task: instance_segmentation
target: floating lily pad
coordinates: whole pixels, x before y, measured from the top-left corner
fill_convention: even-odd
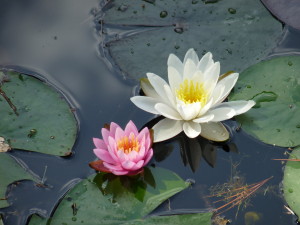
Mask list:
[[[16,181],[23,180],[31,180],[36,181],[38,180],[23,168],[10,156],[6,153],[0,153],[0,181],[1,179],[0,186],[0,209],[9,205],[7,201],[6,200],[6,196],[7,186],[12,183]]]
[[[13,71],[6,71],[6,78],[2,78],[1,89],[10,101],[10,104],[3,96],[0,96],[0,136],[5,138],[9,145],[13,148],[35,151],[48,154],[57,155],[64,155],[71,151],[73,145],[76,139],[77,125],[75,118],[68,104],[60,94],[49,86],[36,78]]]
[[[283,183],[284,189],[284,196],[290,208],[299,216],[300,214],[300,182],[299,178],[300,168],[300,161],[298,162],[288,161],[285,167]],[[290,159],[300,159],[300,149],[299,147],[295,149],[294,149],[291,154]]]
[[[299,24],[300,18],[300,12],[299,14],[300,8],[300,2],[297,0],[262,0],[263,4],[280,20],[286,24],[287,24],[297,29],[300,29],[300,22]]]
[[[282,26],[267,10],[259,0],[246,1],[242,0],[228,1],[207,1],[195,0],[191,1],[173,0],[156,0],[154,4],[140,0],[115,0],[109,2],[103,10],[102,32],[105,44],[102,50],[111,62],[115,63],[125,74],[136,79],[145,77],[146,72],[153,72],[165,78],[167,77],[167,59],[170,53],[174,53],[183,59],[185,52],[190,48],[194,48],[200,56],[209,51],[213,53],[214,59],[221,62],[221,68],[224,73],[230,70],[241,71],[264,57],[276,46],[277,40],[281,35]]]
[[[55,212],[52,219],[48,220],[49,224],[107,224],[112,225],[127,224],[125,225],[134,224],[193,224],[210,225],[212,213],[206,213],[176,216],[161,216],[145,217],[159,205],[164,201],[172,196],[190,186],[173,172],[159,168],[151,168],[142,180],[136,177],[119,177],[109,174],[105,174],[101,173],[93,176],[88,180],[84,180],[73,188],[65,197],[61,202]],[[33,217],[29,225],[41,224],[40,218]]]
[[[246,113],[235,118],[241,123],[242,127],[246,132],[266,143],[286,147],[296,146],[300,144],[300,81],[299,73],[300,69],[300,56],[286,56],[284,57],[279,57],[259,63],[247,69],[241,74],[232,94],[229,97],[230,100],[248,100],[252,99],[256,101],[256,106]]]

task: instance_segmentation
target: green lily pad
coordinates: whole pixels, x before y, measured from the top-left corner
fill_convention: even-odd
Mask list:
[[[285,200],[286,200],[290,208],[299,216],[300,214],[300,182],[299,178],[300,168],[300,161],[298,162],[288,161],[285,167],[283,182],[283,187]],[[300,149],[299,147],[295,149],[294,149],[291,154],[290,159],[296,159],[294,158],[300,159]]]
[[[41,152],[42,153],[56,155],[64,155],[71,151],[76,138],[77,128],[77,124],[74,116],[67,102],[63,99],[62,95],[43,82],[31,76],[12,71],[0,72],[2,75],[1,89],[10,100],[11,106],[3,96],[0,96],[0,136],[4,137],[8,142],[12,148]],[[2,78],[4,73],[6,73],[6,79]],[[8,79],[10,81],[2,81]]]
[[[4,207],[9,206],[8,202],[6,200],[6,196],[7,186],[12,183],[16,181],[23,180],[30,180],[37,181],[37,178],[33,176],[28,172],[27,172],[10,156],[6,153],[0,153],[0,181],[1,179],[0,186],[0,208]]]
[[[221,62],[221,68],[224,73],[231,70],[241,71],[266,56],[276,45],[278,39],[281,35],[282,24],[272,17],[259,0],[212,1],[196,0],[191,1],[173,0],[155,0],[153,5],[149,1],[137,0],[115,0],[109,2],[103,10],[102,24],[105,43],[102,51],[109,61],[117,65],[124,74],[136,79],[144,77],[147,72],[153,72],[167,79],[167,59],[170,53],[174,53],[183,60],[184,55],[189,48],[194,48],[200,56],[209,51],[213,53],[214,59]]]
[[[104,224],[114,225],[125,224],[129,225],[138,224],[198,224],[207,225],[211,224],[211,220],[212,212],[179,216],[161,216],[145,217],[165,200],[188,187],[190,185],[185,182],[177,175],[170,171],[159,168],[152,168],[144,175],[144,179],[133,177],[119,177],[109,174],[101,174],[93,175],[90,179],[84,180],[74,187],[64,198],[59,205],[53,216],[48,222],[51,224]],[[29,225],[41,224],[41,218],[33,217]]]
[[[299,73],[300,69],[300,56],[285,56],[283,57],[277,57],[270,60],[259,63],[247,69],[241,73],[233,92],[229,97],[230,100],[247,100],[252,99],[256,101],[256,106],[246,113],[236,117],[237,121],[241,123],[242,127],[246,132],[266,143],[286,147],[296,146],[300,144],[300,81]]]

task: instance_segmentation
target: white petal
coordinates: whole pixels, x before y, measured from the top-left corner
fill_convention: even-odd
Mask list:
[[[142,78],[140,82],[141,88],[145,94],[146,96],[154,98],[160,98],[160,97],[155,90],[147,78]]]
[[[201,108],[197,116],[198,117],[199,117],[205,114],[211,107],[214,101],[214,100],[212,97],[206,104],[203,108]]]
[[[186,121],[188,122],[184,122],[183,127],[183,129],[186,135],[190,138],[194,138],[198,136],[201,132],[201,127],[199,123],[195,123],[191,121]]]
[[[206,113],[208,114],[204,114],[206,115],[200,117],[193,120],[193,122],[199,123],[203,123],[211,121],[214,117],[214,115],[212,114]]]
[[[196,82],[203,83],[205,82],[204,74],[199,70],[198,70],[193,74],[192,79],[192,80]]]
[[[174,67],[169,66],[168,69],[168,80],[171,88],[174,94],[175,92],[175,90],[179,88],[179,87],[182,82],[182,75],[184,74],[180,74]]]
[[[187,61],[184,65],[184,74],[183,72],[184,76],[183,75],[184,79],[191,79],[196,71],[198,70],[196,70],[196,66],[195,64],[191,59],[187,59]]]
[[[223,95],[225,88],[226,87],[222,84],[218,84],[212,92],[211,94],[211,98],[215,100],[211,103],[213,103],[212,105],[216,103],[218,99],[221,99]]]
[[[183,74],[183,67],[184,67],[182,62],[181,61],[176,55],[172,54],[170,54],[168,60],[167,64],[169,68],[170,66],[176,69],[177,70],[179,74]]]
[[[168,105],[173,106],[171,107],[176,107],[175,98],[175,97],[172,91],[171,90],[170,86],[168,85],[164,85],[164,89],[168,99],[169,100]]]
[[[204,76],[205,81],[204,86],[209,88],[207,90],[209,94],[215,89],[216,84],[217,84],[220,73],[220,64],[221,63],[217,62],[214,64],[205,71]]]
[[[166,140],[171,138],[175,136],[181,132],[183,128],[182,127],[182,121],[173,120],[166,118],[165,118],[152,127],[152,128],[154,132],[154,142],[158,142]]]
[[[209,52],[207,52],[201,59],[198,64],[197,66],[197,70],[199,70],[203,72],[204,73],[206,69],[210,67],[214,62],[212,58],[212,54]]]
[[[149,81],[157,93],[161,98],[164,102],[168,102],[168,98],[166,92],[165,94],[164,85],[168,85],[165,80],[160,77],[159,76],[152,73],[147,73],[147,78],[148,76]]]
[[[185,104],[181,102],[182,103],[177,104],[177,110],[183,119],[184,120],[191,120],[196,118],[199,114],[201,107],[201,103],[197,102],[190,104]],[[179,102],[180,102],[180,100],[176,100]]]
[[[218,108],[225,107],[229,107],[233,109],[235,111],[235,115],[238,115],[246,112],[250,109],[255,105],[255,101],[251,100],[247,101],[241,100],[237,101],[233,101],[221,103],[221,104],[216,107]]]
[[[209,109],[209,113],[214,115],[214,119],[213,117],[212,122],[218,122],[232,118],[234,115],[235,117],[235,110],[231,108],[226,108],[220,107],[222,108],[217,108],[210,110]]]
[[[135,104],[135,105],[143,110],[148,112],[151,113],[155,114],[159,114],[155,108],[154,105],[160,102],[156,99],[150,97],[144,96],[135,96],[129,99]]]
[[[189,58],[190,59],[195,63],[193,64],[197,65],[199,61],[199,60],[198,56],[194,49],[192,48],[188,50],[184,58],[183,64],[185,64]]]
[[[220,122],[211,122],[209,123],[205,123],[201,124],[202,129],[200,135],[205,138],[210,140],[218,142],[225,141],[229,139],[229,133],[222,123]]]
[[[162,103],[159,103],[155,105],[155,109],[162,115],[170,119],[177,120],[182,120],[182,119],[179,113],[175,110],[167,105]]]
[[[220,103],[225,100],[236,83],[239,75],[238,73],[233,73],[223,79],[219,81],[216,88],[220,85],[223,85],[225,87],[223,92],[219,99],[215,99],[215,101],[213,105]]]

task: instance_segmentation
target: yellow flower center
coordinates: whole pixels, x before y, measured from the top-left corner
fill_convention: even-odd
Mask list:
[[[117,145],[118,149],[124,151],[124,153],[128,154],[132,151],[136,151],[139,152],[140,147],[138,139],[137,139],[133,133],[131,133],[129,137],[125,136],[119,140],[118,139]]]
[[[184,102],[185,104],[189,104],[193,103],[200,102],[203,104],[205,104],[207,100],[207,93],[203,87],[203,83],[201,83],[191,80],[185,79],[180,85],[180,87],[176,90],[177,98]]]

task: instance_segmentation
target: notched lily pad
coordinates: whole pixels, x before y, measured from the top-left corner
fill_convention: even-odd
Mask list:
[[[300,56],[285,56],[283,57],[277,57],[270,60],[259,63],[249,68],[242,72],[232,94],[229,97],[230,100],[248,100],[252,99],[256,101],[256,105],[249,111],[235,118],[241,123],[243,129],[250,134],[255,137],[266,143],[286,147],[290,147],[300,145],[300,79],[299,75],[300,67]]]
[[[101,50],[111,63],[117,65],[125,75],[137,79],[145,77],[146,72],[153,72],[165,78],[167,77],[167,59],[170,53],[174,53],[182,59],[186,51],[190,48],[194,48],[200,56],[208,51],[212,52],[215,60],[220,61],[222,73],[230,70],[241,71],[267,55],[276,46],[277,40],[281,35],[282,27],[281,23],[274,19],[259,0],[246,1],[242,0],[230,1],[205,1],[157,0],[154,5],[141,0],[111,0],[103,9],[101,21],[102,27],[101,34],[104,39],[104,44],[101,44]]]
[[[288,161],[285,167],[283,182],[284,196],[290,208],[299,216],[300,214],[300,181],[299,177],[300,169],[300,161],[292,162],[294,161]],[[300,159],[300,148],[298,147],[292,151],[291,156],[290,154],[290,159]]]
[[[41,81],[31,76],[12,71],[2,71],[2,76],[5,72],[5,77],[0,84],[0,118],[0,136],[4,138],[12,148],[41,152],[42,153],[62,156],[71,151],[76,138],[77,128],[77,124],[74,116],[68,104],[60,94],[49,86]]]
[[[6,196],[7,186],[12,183],[16,181],[23,180],[30,180],[37,181],[37,178],[33,176],[18,164],[9,154],[5,153],[0,153],[0,205],[0,209],[9,205],[7,201],[6,200]]]
[[[287,24],[297,29],[300,29],[300,22],[299,24],[300,18],[300,2],[297,0],[262,0],[263,3],[270,11],[273,14],[280,20],[286,24]]]
[[[174,216],[157,216],[145,217],[159,205],[164,201],[172,196],[190,186],[171,171],[159,168],[150,168],[148,176],[146,173],[144,179],[137,177],[116,176],[111,174],[105,174],[101,173],[93,176],[86,180],[84,180],[73,188],[60,203],[53,216],[46,224],[105,224],[114,225],[124,224],[128,225],[139,224],[195,224],[210,225],[212,213],[193,214],[173,217]],[[29,225],[43,224],[40,218],[33,217]],[[151,175],[151,179],[146,178]],[[154,181],[148,182],[154,178]]]

